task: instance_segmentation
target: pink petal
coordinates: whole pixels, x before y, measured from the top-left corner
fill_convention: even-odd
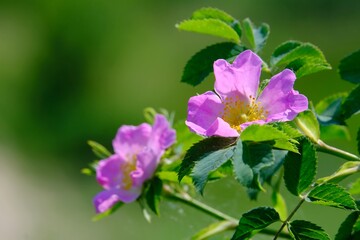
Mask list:
[[[206,135],[207,130],[212,126],[217,119],[223,109],[223,106],[220,99],[214,92],[209,91],[200,95],[194,96],[189,99],[188,106],[188,114],[187,119],[185,123],[189,127],[191,131],[201,135]]]
[[[226,122],[222,119],[218,117],[206,132],[205,136],[212,136],[231,137],[235,137],[239,136],[239,133],[234,129]]]
[[[120,169],[121,165],[126,162],[126,158],[125,160],[122,156],[115,154],[104,160],[99,161],[96,171],[96,178],[100,185],[106,189],[109,189],[117,186],[121,183],[122,179],[122,173]]]
[[[234,94],[235,91],[238,96],[244,100],[245,102],[249,102],[249,96],[256,97],[260,79],[262,61],[256,54],[249,50],[246,50],[238,55],[232,64],[230,64],[225,60],[221,59],[214,62],[214,72],[216,80],[215,83],[215,91],[220,95],[222,99],[226,98],[230,94]]]
[[[115,153],[125,156],[136,153],[142,150],[148,144],[151,134],[152,128],[148,123],[144,123],[138,126],[133,126],[125,125],[120,127],[113,141],[113,146]]]
[[[152,130],[151,136],[151,140],[149,143],[149,147],[155,152],[161,154],[165,149],[169,147],[174,143],[176,138],[176,134],[175,130],[171,129],[169,123],[166,118],[162,115],[157,114],[155,117],[155,121]]]
[[[160,155],[154,153],[151,149],[147,149],[137,155],[137,166],[135,171],[131,172],[131,176],[133,184],[134,187],[141,186],[142,186],[144,182],[152,177],[157,167],[160,157]]]

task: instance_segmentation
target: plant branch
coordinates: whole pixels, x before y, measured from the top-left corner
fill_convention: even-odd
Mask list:
[[[285,226],[290,220],[293,216],[303,203],[305,200],[305,198],[302,198],[298,204],[289,215],[286,220],[285,220],[276,234],[273,240],[276,240],[279,236],[280,238],[280,235],[282,231]]]
[[[316,146],[318,151],[326,153],[343,158],[344,159],[351,161],[360,161],[360,157],[342,150],[328,145],[322,141],[320,140],[318,140]]]

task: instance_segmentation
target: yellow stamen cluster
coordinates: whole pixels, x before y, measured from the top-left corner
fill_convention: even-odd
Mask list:
[[[121,171],[123,175],[121,187],[126,190],[129,190],[132,186],[132,179],[130,175],[131,172],[137,169],[136,168],[137,159],[135,154],[128,158],[128,162],[125,163],[120,166],[120,171]]]
[[[268,114],[268,111],[265,111],[260,102],[256,101],[256,97],[249,96],[251,102],[246,103],[237,96],[233,97],[229,97],[224,100],[223,103],[225,105],[222,115],[221,113],[221,118],[225,121],[230,124],[231,127],[235,129],[239,132],[242,130],[240,125],[244,123],[259,120],[264,120]]]

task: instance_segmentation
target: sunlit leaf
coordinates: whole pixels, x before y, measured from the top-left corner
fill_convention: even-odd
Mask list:
[[[246,239],[251,236],[253,231],[258,230],[264,229],[265,228],[271,224],[280,220],[279,214],[272,208],[268,207],[261,207],[253,209],[246,213],[244,213],[240,219],[238,227],[236,229],[235,233],[232,238],[232,240],[239,240]]]
[[[305,111],[300,113],[294,120],[299,129],[303,132],[303,134],[310,138],[313,142],[317,142],[319,140],[320,136],[320,131],[319,122],[318,122],[316,117],[312,111],[308,110]]]
[[[94,141],[89,140],[87,143],[89,144],[92,149],[95,155],[101,159],[103,159],[107,158],[111,156],[111,153],[102,145]]]
[[[346,57],[340,61],[339,70],[340,75],[342,79],[346,80],[353,83],[360,83],[360,64],[359,66],[360,58],[360,50],[359,50],[355,52]]]
[[[258,27],[255,26],[252,21],[248,18],[244,19],[246,20],[243,20],[244,33],[250,44],[252,49],[256,52],[259,52],[264,46],[268,37],[270,32],[270,28],[268,24],[264,23],[263,23]]]
[[[360,178],[357,178],[357,180],[351,184],[350,188],[349,189],[349,193],[352,195],[360,195]]]
[[[353,235],[354,226],[357,221],[359,221],[360,212],[356,211],[358,212],[353,212],[350,214],[348,216],[341,225],[335,237],[335,240],[343,240],[356,239]]]
[[[320,126],[320,138],[325,141],[334,140],[351,140],[351,135],[347,126],[339,125],[333,125]]]
[[[177,183],[178,181],[178,173],[173,171],[160,171],[156,173],[156,176],[160,179],[164,181],[167,181]],[[192,183],[192,179],[188,176],[184,176],[186,177],[182,178],[181,183],[187,184],[191,184]]]
[[[223,42],[225,43],[220,43],[212,45],[200,51],[193,56],[187,63],[184,69],[181,81],[189,84],[195,86],[201,83],[213,70],[213,63],[218,59],[225,59],[228,61],[232,61],[234,58],[236,56],[246,49],[245,48],[236,44],[229,42]]]
[[[300,155],[289,151],[285,159],[284,168],[284,176],[285,184],[288,190],[293,194],[297,196],[301,195],[311,184],[315,177],[317,169],[317,160],[316,151],[314,147],[311,142],[305,138],[300,142],[300,149],[299,147]]]
[[[295,240],[330,240],[330,239],[327,233],[320,227],[310,222],[302,220],[296,220],[287,224],[288,230]]]
[[[348,192],[343,188],[337,185],[333,184],[326,183],[318,186],[311,190],[309,194],[307,196],[306,200],[310,202],[322,205],[345,209],[356,210],[357,208],[354,200]]]

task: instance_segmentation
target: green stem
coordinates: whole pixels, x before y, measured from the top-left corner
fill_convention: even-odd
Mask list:
[[[276,240],[279,236],[280,238],[280,235],[282,231],[285,226],[290,220],[293,216],[303,203],[305,201],[304,197],[293,210],[288,217],[283,223],[278,231],[275,236],[273,240]]]
[[[360,157],[342,150],[328,145],[323,142],[324,141],[318,140],[316,146],[318,151],[326,153],[343,158],[344,159],[351,161],[360,161]]]

